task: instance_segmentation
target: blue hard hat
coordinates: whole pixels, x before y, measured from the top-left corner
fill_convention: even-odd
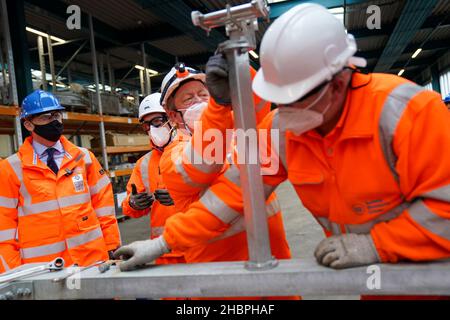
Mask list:
[[[450,92],[444,99],[444,103],[450,103]]]
[[[66,110],[59,102],[54,95],[48,92],[41,90],[36,90],[25,97],[23,101],[21,106],[21,110],[20,119],[23,119],[29,116],[52,111],[61,110]]]

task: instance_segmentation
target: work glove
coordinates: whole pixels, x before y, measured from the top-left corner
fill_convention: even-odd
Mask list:
[[[340,269],[372,264],[381,262],[372,239],[369,234],[344,234],[332,236],[321,241],[317,247],[314,254],[318,263],[335,269]]]
[[[137,193],[137,189],[135,184],[131,184],[132,190],[132,192],[129,199],[129,204],[133,209],[138,210],[143,210],[150,207],[152,204],[154,200],[153,196],[146,193],[147,192],[143,192]]]
[[[228,64],[226,60],[222,54],[217,54],[210,57],[206,65],[206,85],[210,94],[217,103],[221,105],[231,105],[231,100],[229,82],[229,73]]]
[[[170,206],[174,205],[174,202],[169,193],[168,190],[164,189],[156,189],[154,193],[155,199],[165,206]]]
[[[119,267],[121,271],[129,271],[137,267],[153,261],[161,256],[166,253],[170,253],[170,249],[162,235],[158,237],[154,239],[142,241],[137,241],[125,246],[120,247],[119,249],[115,251],[113,255],[115,259],[120,259],[125,260],[119,263]]]

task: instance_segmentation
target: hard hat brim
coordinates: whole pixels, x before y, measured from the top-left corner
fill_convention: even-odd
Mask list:
[[[264,80],[264,74],[262,69],[259,69],[253,81],[252,86],[253,91],[264,100],[278,104],[288,104],[292,103],[296,101],[320,84],[324,80],[320,80],[324,78],[319,76],[318,75],[317,79],[308,79],[297,82],[292,84],[279,86],[268,82]]]
[[[29,112],[25,114],[21,114],[20,119],[23,119],[29,116],[31,116],[46,113],[52,111],[63,111],[66,109],[62,106],[53,106],[51,107],[41,108],[41,109],[33,111],[34,112]]]

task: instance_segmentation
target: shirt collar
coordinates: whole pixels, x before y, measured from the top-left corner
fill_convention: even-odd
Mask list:
[[[33,148],[36,153],[39,157],[41,157],[49,147],[47,147],[41,144],[34,140],[33,139],[32,144]],[[56,149],[58,153],[64,153],[64,149],[59,139],[52,147],[51,145],[51,147]]]

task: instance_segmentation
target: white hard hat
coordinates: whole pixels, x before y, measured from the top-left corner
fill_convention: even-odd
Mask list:
[[[205,83],[205,74],[192,68],[186,66],[182,63],[178,63],[175,67],[173,67],[170,71],[164,78],[162,82],[161,89],[161,98],[160,102],[163,107],[166,107],[167,101],[168,99],[179,86],[183,82],[189,79],[195,79]]]
[[[366,60],[359,58],[353,57],[357,49],[354,37],[346,33],[344,25],[321,5],[306,3],[294,7],[279,17],[267,30],[261,42],[260,53],[261,68],[257,73],[252,86],[255,93],[262,98],[275,103],[286,104],[296,101],[327,80],[331,80],[334,75],[350,64],[364,68]]]
[[[160,99],[161,95],[158,91],[158,93],[154,93],[147,96],[143,99],[139,106],[139,121],[141,121],[143,117],[149,114],[154,113],[162,113],[166,114],[166,112],[162,106],[160,104]]]

